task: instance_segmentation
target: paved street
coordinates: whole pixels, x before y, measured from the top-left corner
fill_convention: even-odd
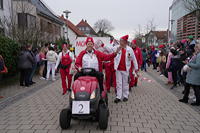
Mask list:
[[[140,81],[138,87],[134,89],[130,96],[129,101],[126,103],[113,104],[114,97],[114,93],[109,95],[109,104],[110,112],[109,125],[107,131],[100,131],[96,122],[73,120],[70,129],[65,131],[61,131],[59,124],[59,114],[62,108],[67,107],[68,101],[68,95],[62,96],[60,79],[57,81],[43,88],[7,107],[1,110],[0,111],[0,133],[60,133],[60,132],[65,133],[97,133],[95,132],[106,133],[124,133],[122,132],[131,133],[129,132],[136,133],[200,133],[200,114],[192,109],[190,106],[178,102],[178,98],[169,91],[162,87],[159,83],[154,80],[147,74],[143,73],[142,79],[143,78],[147,79]],[[147,80],[151,78],[151,81]]]

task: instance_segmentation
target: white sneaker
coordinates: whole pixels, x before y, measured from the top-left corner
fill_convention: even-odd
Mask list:
[[[40,77],[40,80],[45,80],[45,78],[44,77]]]

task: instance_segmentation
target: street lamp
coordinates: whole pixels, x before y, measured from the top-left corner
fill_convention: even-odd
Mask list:
[[[70,13],[72,12],[68,10],[66,10],[62,12],[66,15],[65,16],[68,23],[68,18]],[[69,44],[68,31],[68,24],[66,22],[66,27],[67,39],[67,40]]]

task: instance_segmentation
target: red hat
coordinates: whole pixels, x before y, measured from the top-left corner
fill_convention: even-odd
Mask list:
[[[121,39],[127,41],[128,41],[129,35],[126,35],[120,38]]]
[[[165,48],[165,45],[159,45],[158,49],[159,48]]]
[[[132,44],[136,45],[137,44],[137,40],[132,40]]]
[[[94,41],[92,37],[87,37],[86,41],[85,42],[86,45],[88,42],[92,42],[94,45]]]

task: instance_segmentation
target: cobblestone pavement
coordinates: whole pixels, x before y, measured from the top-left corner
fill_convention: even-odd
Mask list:
[[[62,131],[59,126],[59,116],[60,110],[68,106],[68,95],[62,96],[60,79],[57,81],[43,88],[7,107],[0,111],[0,133],[69,133],[132,133],[200,133],[200,117],[199,113],[195,111],[187,105],[178,102],[178,98],[170,92],[162,87],[161,85],[145,73],[144,72],[142,77],[153,80],[150,82],[146,80],[140,81],[137,88],[134,88],[130,95],[128,103],[124,103],[114,104],[113,102],[114,98],[114,94],[109,94],[109,104],[110,112],[109,125],[107,131],[100,131],[96,122],[73,120],[71,126],[69,130]]]
[[[165,88],[178,97],[178,99],[179,99],[183,98],[183,94],[182,93],[184,89],[184,86],[183,85],[179,86],[179,85],[175,88],[171,90],[170,87],[171,89],[172,85],[166,85],[167,81],[168,81],[166,77],[164,76],[160,76],[160,73],[158,72],[155,71],[157,70],[148,69],[148,72],[147,73],[159,83]],[[193,89],[191,89],[190,94],[189,98],[190,97],[189,103],[193,102],[193,99],[194,93]],[[192,106],[189,104],[188,105],[200,114],[200,107]]]

